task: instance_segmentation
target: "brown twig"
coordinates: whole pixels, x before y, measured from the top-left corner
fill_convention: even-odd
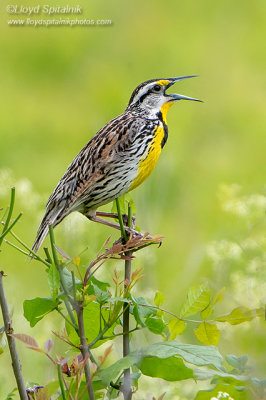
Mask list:
[[[128,304],[124,303],[123,308],[124,312],[123,313],[123,356],[126,357],[130,352],[129,328],[129,309]],[[124,370],[124,381],[122,390],[124,397],[125,400],[130,400],[132,397],[131,379],[130,372],[130,368]],[[128,288],[128,284],[130,283],[131,275],[131,259],[125,261],[125,292]],[[130,251],[129,255],[133,254]]]
[[[123,358],[130,354],[130,338],[129,334],[130,326],[129,328],[130,317],[129,308],[127,303],[124,303],[123,308]],[[125,268],[124,291],[124,296],[126,297],[131,279],[132,251],[126,251],[125,254],[126,257],[125,262]],[[121,389],[125,400],[132,400],[132,392],[131,381],[130,368],[124,369],[124,380]],[[121,231],[122,239],[127,243],[129,240],[126,233],[124,228],[123,221],[120,208],[119,199],[116,200],[117,210]],[[132,215],[132,211],[130,203],[128,205],[128,227],[131,228],[133,220]]]
[[[22,374],[21,367],[16,347],[15,338],[11,335],[13,331],[9,314],[8,307],[4,290],[3,281],[4,272],[2,270],[0,273],[0,303],[2,311],[5,329],[7,339],[10,353],[12,361],[12,366],[17,385],[21,400],[28,400],[28,398]]]
[[[95,400],[95,398],[92,385],[92,381],[91,377],[89,364],[88,360],[90,356],[89,355],[89,350],[88,345],[86,341],[84,324],[83,311],[83,306],[82,302],[78,302],[78,305],[76,309],[76,312],[78,320],[79,335],[81,344],[80,345],[80,350],[82,354],[83,358],[83,360],[86,360],[84,367],[85,376],[88,390],[89,399],[91,400]]]

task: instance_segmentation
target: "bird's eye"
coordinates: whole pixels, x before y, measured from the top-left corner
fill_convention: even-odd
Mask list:
[[[157,92],[161,91],[161,86],[157,84],[153,87],[153,91],[155,92]]]

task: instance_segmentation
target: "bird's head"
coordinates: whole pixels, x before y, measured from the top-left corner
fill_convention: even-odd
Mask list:
[[[195,77],[195,75],[191,76],[187,76],[165,79],[155,79],[149,80],[139,85],[133,92],[128,105],[127,109],[134,111],[135,110],[139,112],[144,112],[148,118],[158,118],[158,115],[161,113],[163,119],[166,120],[166,116],[169,109],[175,102],[183,99],[185,100],[202,101],[197,99],[178,94],[167,94],[166,91],[167,89],[177,82],[189,78]]]

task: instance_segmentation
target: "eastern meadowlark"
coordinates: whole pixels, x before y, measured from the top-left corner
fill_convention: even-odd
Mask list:
[[[166,90],[175,83],[184,79],[194,77],[194,75],[165,79],[154,79],[146,81],[138,86],[132,94],[127,107],[123,113],[106,124],[86,145],[74,159],[52,193],[46,205],[46,211],[39,228],[32,250],[37,252],[49,231],[49,225],[56,226],[69,214],[73,211],[78,211],[93,221],[119,228],[119,226],[98,216],[108,216],[112,214],[96,212],[97,208],[112,201],[125,193],[130,191],[138,186],[150,175],[156,164],[168,137],[168,130],[166,118],[168,110],[176,101],[184,99],[196,101],[200,100],[178,94],[167,94]]]

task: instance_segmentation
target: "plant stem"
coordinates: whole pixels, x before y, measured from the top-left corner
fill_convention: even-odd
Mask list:
[[[118,333],[111,336],[103,336],[102,339],[104,340],[116,338],[116,337],[121,336],[125,334],[124,332],[120,332],[122,333]],[[129,334],[141,329],[143,328],[137,327],[136,328],[129,330],[131,331],[126,332],[126,334]]]
[[[117,211],[119,222],[120,227],[123,240],[126,242],[128,240],[127,235],[125,230],[122,216],[120,206],[119,199],[116,199],[116,203]]]
[[[57,366],[58,378],[61,391],[61,393],[63,400],[66,400],[65,390],[64,387],[62,373],[61,366],[59,363]]]
[[[14,248],[18,251],[27,256],[29,255],[28,252],[25,251],[21,249],[17,246],[5,239],[4,238],[4,242]]]
[[[52,264],[52,259],[49,252],[48,248],[44,247],[44,251],[46,255],[48,263]]]
[[[129,309],[128,304],[124,303],[123,308],[124,309],[123,316],[123,357],[126,357],[130,352],[129,329],[130,331],[129,324]],[[130,368],[124,370],[124,378],[123,391],[124,399],[126,400],[130,400],[132,397],[131,381],[130,372]],[[131,273],[131,259],[125,261],[125,292],[128,288],[127,283],[130,283]],[[133,253],[131,252],[127,252],[126,255],[130,255]]]
[[[58,271],[60,279],[61,286],[64,293],[66,297],[64,300],[65,305],[72,323],[76,327],[75,329],[77,330],[76,322],[74,314],[72,309],[71,306],[75,305],[69,295],[64,276],[63,271],[59,264],[59,263],[55,246],[55,242],[53,230],[52,226],[50,224],[49,228],[50,240],[53,258],[54,259],[54,263]]]
[[[75,329],[77,328],[76,325],[73,324],[72,321],[71,321],[63,314],[59,308],[56,308],[56,310],[65,320],[65,321],[69,324]]]
[[[6,299],[2,280],[4,275],[3,270],[0,273],[0,303],[2,311],[5,329],[7,339],[10,353],[12,361],[12,366],[17,385],[21,400],[27,400],[28,398],[21,370],[21,367],[16,347],[15,338],[11,335],[12,331],[11,322],[9,314],[8,307]]]
[[[73,293],[74,303],[76,303],[76,285],[75,276],[73,271],[71,271],[72,280],[73,288]]]
[[[79,334],[81,345],[80,344],[81,349],[80,349],[84,360],[87,360],[85,364],[84,369],[89,398],[91,400],[95,400],[92,384],[91,376],[90,372],[89,363],[88,358],[89,360],[89,350],[88,345],[86,341],[84,325],[83,310],[83,306],[82,302],[79,302],[77,307],[76,310],[78,321]]]
[[[89,348],[92,348],[97,342],[103,338],[104,334],[110,327],[108,324],[106,324],[103,329],[93,341],[89,344]]]
[[[129,318],[130,316],[128,304],[124,303],[123,306],[123,357],[126,357],[130,352],[130,340],[129,329],[130,331],[129,322]],[[123,395],[125,400],[131,400],[132,398],[131,378],[130,373],[130,368],[124,370],[124,380],[122,389]],[[125,281],[124,285],[125,295],[126,296],[131,279],[131,259],[127,259],[125,262]],[[128,226],[131,227],[132,223],[132,212],[130,202],[128,205]],[[131,256],[132,252],[130,251],[125,253],[126,256]],[[121,213],[117,213],[122,218]]]
[[[13,186],[11,189],[11,193],[10,204],[8,213],[5,224],[4,225],[2,233],[1,237],[2,236],[3,236],[1,240],[0,238],[0,244],[1,246],[2,242],[4,236],[3,235],[7,229],[9,225],[10,220],[12,215],[15,201],[15,189]]]
[[[193,320],[180,317],[175,314],[160,307],[154,305],[144,304],[138,303],[138,307],[139,306],[150,308],[153,308],[166,313],[170,315],[171,315],[179,320],[186,322],[198,323],[207,322],[215,322],[215,320],[206,320],[208,321],[202,320]],[[134,306],[134,303],[133,304]]]
[[[5,225],[6,229],[5,230],[0,237],[0,246],[4,238],[11,230],[21,217],[23,215],[22,211],[16,218],[10,225],[10,226],[7,227],[6,223]]]
[[[25,248],[29,251],[28,257],[29,256],[31,256],[31,254],[35,257],[33,258],[41,262],[47,266],[49,269],[51,265],[52,264],[50,264],[39,256],[39,255],[32,251],[13,231],[10,231],[11,235]]]

